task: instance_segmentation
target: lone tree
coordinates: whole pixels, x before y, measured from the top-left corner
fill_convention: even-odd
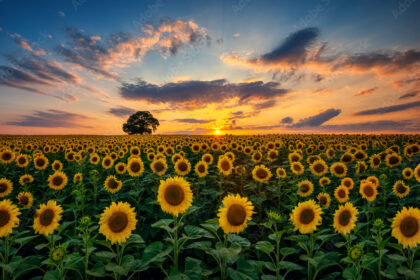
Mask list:
[[[159,121],[155,118],[153,116],[149,111],[138,111],[130,116],[125,124],[123,124],[123,131],[126,133],[131,135],[136,134],[152,134],[152,132],[156,131],[157,127],[158,125],[159,127]]]

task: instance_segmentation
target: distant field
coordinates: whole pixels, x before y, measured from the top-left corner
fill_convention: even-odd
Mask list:
[[[165,279],[329,279],[420,279],[420,139],[420,135],[313,135],[196,136],[0,136],[0,254],[2,279]]]

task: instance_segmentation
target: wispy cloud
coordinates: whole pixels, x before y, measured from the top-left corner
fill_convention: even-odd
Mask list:
[[[215,121],[213,120],[202,120],[191,118],[186,118],[184,119],[175,119],[175,121],[183,123],[198,124],[204,124],[209,123]]]
[[[341,113],[341,109],[329,109],[327,110],[322,112],[316,115],[299,120],[297,123],[291,125],[290,127],[294,128],[313,127],[319,127],[326,122],[331,119],[337,116]]]
[[[372,87],[374,88],[364,89],[353,95],[356,96],[360,96],[369,95],[373,93],[378,90],[378,87]]]
[[[84,115],[66,112],[64,111],[51,109],[47,111],[36,111],[30,115],[23,115],[21,120],[8,122],[5,124],[13,126],[34,127],[59,128],[73,128],[77,127],[84,128],[92,128],[84,124],[83,123],[87,120],[92,119]]]
[[[122,106],[120,107],[110,108],[107,112],[113,115],[119,117],[125,117],[132,114],[136,112],[136,110],[126,107]]]
[[[418,95],[420,91],[411,91],[413,92],[409,92],[400,96],[399,99],[404,99],[414,97]]]
[[[390,113],[407,110],[413,108],[420,107],[420,101],[415,101],[417,102],[412,102],[403,104],[390,106],[386,107],[383,107],[372,109],[361,111],[354,113],[354,115],[359,115],[357,116],[364,115],[370,115],[385,114]]]

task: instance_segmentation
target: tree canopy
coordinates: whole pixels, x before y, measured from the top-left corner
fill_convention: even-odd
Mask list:
[[[144,134],[151,134],[156,131],[156,130],[159,125],[159,121],[155,118],[153,116],[149,111],[138,111],[130,116],[127,121],[127,122],[123,124],[123,131],[128,134],[132,135],[137,134],[143,135]]]

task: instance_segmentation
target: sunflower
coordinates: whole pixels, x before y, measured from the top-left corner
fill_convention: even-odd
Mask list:
[[[104,183],[104,188],[109,192],[113,194],[119,191],[122,187],[122,182],[112,175],[109,175],[106,179]]]
[[[190,163],[187,159],[183,158],[181,159],[180,159],[174,164],[174,168],[178,175],[183,176],[188,174],[191,170],[191,165]]]
[[[100,159],[99,155],[95,153],[93,153],[90,155],[90,159],[89,160],[91,164],[97,165],[99,163]]]
[[[14,227],[15,229],[19,224],[19,220],[18,216],[21,214],[18,208],[8,199],[5,200],[1,201],[0,202],[0,238],[5,237],[11,233],[12,233]]]
[[[80,173],[76,173],[73,177],[73,183],[76,184],[83,181],[83,177],[82,173],[78,172]]]
[[[310,169],[312,173],[313,174],[318,176],[322,176],[328,172],[328,167],[326,163],[322,160],[316,160],[310,165]]]
[[[370,164],[371,168],[375,169],[379,167],[381,163],[381,159],[380,155],[374,155],[370,157]]]
[[[12,151],[8,150],[3,150],[5,151],[0,152],[0,162],[4,164],[6,164],[10,163],[15,159],[15,155]]]
[[[293,161],[292,163],[291,161],[290,167],[291,171],[295,174],[298,175],[303,174],[304,170],[304,167],[301,162],[297,161]]]
[[[203,155],[202,156],[202,161],[204,161],[209,165],[211,165],[213,162],[213,156],[211,154],[207,153]]]
[[[339,203],[343,203],[347,201],[348,201],[349,197],[349,189],[346,187],[342,185],[340,185],[340,186],[336,188],[334,192],[334,196],[337,200]]]
[[[31,193],[27,192],[20,192],[17,197],[19,204],[21,204],[23,207],[28,209],[32,207],[33,203],[33,195]]]
[[[419,163],[414,170],[414,175],[416,179],[416,181],[420,183],[420,163]]]
[[[34,180],[33,176],[29,174],[26,174],[22,175],[19,179],[19,184],[23,186],[27,184],[32,183]]]
[[[60,171],[56,171],[54,174],[50,175],[48,179],[49,185],[50,188],[56,190],[62,190],[66,185],[68,181],[68,178],[66,174]]]
[[[327,208],[329,207],[331,202],[331,198],[329,194],[327,193],[319,193],[317,197],[319,203],[322,208]]]
[[[375,200],[378,193],[376,185],[369,181],[365,181],[365,182],[360,184],[360,188],[359,191],[362,196],[362,197],[371,202]]]
[[[1,178],[0,181],[0,197],[4,197],[8,195],[12,192],[13,188],[13,183],[9,180],[5,178]]]
[[[252,156],[252,158],[253,162],[258,163],[262,160],[262,154],[259,152],[255,152]]]
[[[271,162],[275,161],[277,159],[278,155],[278,151],[273,149],[271,151],[270,149],[267,153],[267,159]]]
[[[294,231],[298,230],[302,234],[306,234],[314,232],[316,229],[316,227],[322,223],[322,219],[321,215],[323,212],[319,205],[318,206],[314,200],[310,200],[298,203],[298,205],[294,207],[290,216],[291,221],[294,226]]]
[[[63,211],[62,207],[53,200],[49,200],[47,204],[41,204],[39,209],[37,209],[35,214],[33,227],[36,233],[43,234],[46,236],[53,233],[55,229],[59,226],[59,223],[62,217],[61,215]]]
[[[289,161],[292,162],[300,162],[298,161],[302,160],[302,155],[297,152],[292,152],[294,153],[290,153],[288,156]]]
[[[141,159],[136,157],[132,157],[128,162],[127,164],[127,168],[128,172],[131,177],[137,177],[141,175],[144,171],[144,165]]]
[[[403,177],[408,180],[412,178],[414,174],[413,170],[410,168],[405,168],[402,172]]]
[[[356,166],[356,174],[360,174],[365,172],[367,170],[367,166],[365,162],[363,161],[357,161]]]
[[[26,167],[29,163],[29,159],[27,155],[21,154],[16,157],[16,165],[20,167]]]
[[[61,171],[63,167],[63,164],[60,162],[62,161],[56,160],[55,159],[51,166],[54,171]]]
[[[312,194],[314,187],[312,182],[308,180],[303,180],[298,183],[298,194],[302,197],[306,197]]]
[[[276,174],[278,178],[285,178],[287,174],[286,173],[285,169],[283,168],[277,168],[276,170]]]
[[[180,214],[184,213],[192,204],[193,196],[192,192],[190,188],[190,184],[182,177],[173,177],[165,180],[161,180],[159,186],[157,199],[161,207],[162,211],[170,214],[177,217]]]
[[[49,162],[48,158],[42,155],[35,157],[34,158],[34,165],[36,169],[41,170],[45,169],[47,166]]]
[[[406,247],[415,248],[420,242],[420,209],[411,207],[407,208],[403,206],[403,209],[397,213],[393,220],[393,222],[391,226],[392,230],[392,236],[398,240],[398,243],[402,244],[405,249]]]
[[[331,180],[327,177],[323,177],[319,179],[319,184],[322,188],[323,187],[330,184],[331,182]]]
[[[205,177],[208,173],[208,166],[206,162],[204,161],[199,161],[195,166],[195,173],[200,177]]]
[[[119,174],[121,175],[125,173],[127,169],[126,164],[122,162],[120,162],[116,164],[115,167],[115,171]]]
[[[166,172],[168,168],[167,164],[165,159],[157,159],[153,161],[150,166],[153,172],[154,173],[160,176],[164,175]]]
[[[346,164],[350,163],[354,161],[354,156],[353,154],[349,152],[345,152],[340,158],[340,160],[341,162]]]
[[[371,182],[377,187],[379,186],[379,179],[375,176],[370,176],[366,178],[366,181],[370,181]]]
[[[102,160],[102,167],[105,169],[109,169],[113,166],[114,160],[109,156],[105,156]]]
[[[330,170],[333,175],[337,177],[342,177],[346,176],[347,172],[347,166],[343,163],[339,162],[335,162],[337,163],[332,164],[330,168]]]
[[[400,198],[404,198],[405,197],[409,194],[410,191],[410,187],[406,185],[405,184],[403,181],[399,180],[395,182],[393,186],[393,190],[394,194]]]
[[[222,202],[223,208],[218,209],[219,225],[223,230],[225,234],[234,233],[238,234],[243,231],[247,226],[247,222],[252,220],[252,215],[255,214],[254,209],[253,203],[246,198],[248,197],[242,197],[237,193],[236,196],[232,195],[225,196]]]
[[[129,203],[125,202],[119,202],[117,203],[113,202],[109,207],[106,207],[100,218],[99,225],[100,225],[99,232],[105,236],[112,244],[117,243],[122,243],[126,241],[130,237],[133,230],[135,230],[137,221],[134,207],[131,207]]]
[[[396,166],[400,164],[402,161],[402,160],[401,156],[395,153],[391,153],[391,154],[386,155],[385,160],[386,165],[391,168]]]
[[[230,159],[226,157],[220,156],[218,160],[217,166],[219,170],[219,172],[223,174],[225,176],[229,176],[227,175],[231,174],[233,168],[233,164],[231,160]]]
[[[269,180],[270,179],[272,175],[269,169],[267,168],[263,165],[257,165],[259,166],[255,166],[252,172],[253,179],[256,181],[261,182],[265,182]]]
[[[354,207],[352,203],[348,202],[344,205],[339,205],[339,209],[336,210],[334,214],[334,222],[333,226],[336,232],[338,232],[344,235],[346,235],[350,233],[352,229],[356,226],[357,216],[359,212],[358,211],[356,207]]]
[[[341,185],[346,187],[349,190],[353,189],[354,185],[354,182],[352,178],[348,177],[341,179]]]

